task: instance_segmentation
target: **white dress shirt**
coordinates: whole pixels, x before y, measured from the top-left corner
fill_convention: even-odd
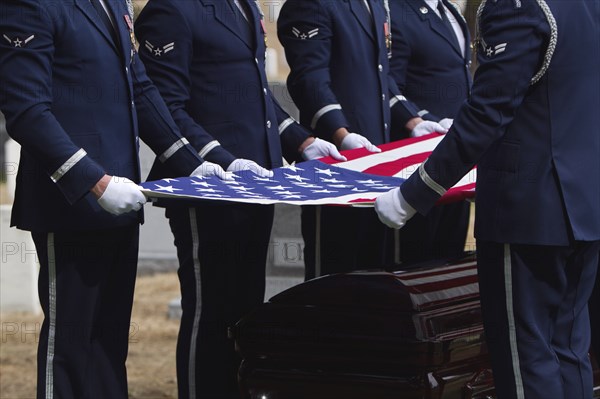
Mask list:
[[[443,6],[446,11],[446,15],[453,28],[457,38],[463,57],[465,54],[465,36],[463,31],[460,25],[454,16],[447,8],[444,4]],[[437,8],[438,0],[424,0],[427,5],[437,16],[441,18],[441,16]]]

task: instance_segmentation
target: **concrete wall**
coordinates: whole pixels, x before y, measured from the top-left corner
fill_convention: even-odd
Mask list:
[[[10,223],[11,202],[14,195],[14,190],[18,157],[20,146],[11,139],[6,144],[3,159],[2,168],[6,173],[7,182],[2,200],[5,204],[0,204],[0,312],[30,312],[37,313],[41,311],[37,297],[37,287],[38,263],[34,244],[29,233],[9,227]]]
[[[29,233],[9,227],[11,205],[0,205],[0,244],[1,248],[0,271],[0,312],[28,312],[37,313],[41,311],[37,298],[37,287],[38,263],[34,245]]]

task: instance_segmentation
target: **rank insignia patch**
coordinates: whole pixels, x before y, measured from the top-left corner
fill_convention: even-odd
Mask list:
[[[296,38],[301,38],[299,39],[304,40],[312,38],[318,35],[319,33],[319,28],[316,28],[311,30],[307,32],[303,32],[296,28],[297,27],[292,27],[292,32]]]
[[[10,44],[16,48],[23,48],[35,38],[35,35],[32,35],[24,39],[19,37],[10,38],[7,34],[3,34],[3,38]]]
[[[480,40],[483,53],[488,57],[493,57],[505,51],[508,43],[502,43],[495,46],[489,45],[487,45],[485,41],[482,39]]]
[[[154,56],[156,57],[160,57],[164,55],[169,52],[174,50],[175,44],[174,42],[169,43],[163,46],[156,46],[149,42],[150,41],[145,41],[145,46],[148,51]]]

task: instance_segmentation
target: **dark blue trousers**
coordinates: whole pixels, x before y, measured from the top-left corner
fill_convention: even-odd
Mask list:
[[[395,237],[396,253],[394,263],[401,264],[405,266],[437,259],[454,260],[464,257],[464,248],[469,224],[470,204],[467,200],[454,203],[436,206],[425,216],[417,214],[407,222],[406,226],[401,229],[396,233],[399,237]]]
[[[379,269],[396,270],[404,266],[437,259],[455,260],[463,256],[468,227],[470,204],[466,201],[435,207],[427,216],[416,215],[400,231],[390,229],[381,223],[372,208],[355,208],[332,206],[302,206],[302,233],[305,244],[304,252],[305,274],[306,280],[322,275],[370,269]]]
[[[483,319],[498,399],[526,398],[583,399],[592,397],[592,371],[588,353],[590,346],[590,329],[588,309],[588,302],[594,285],[599,258],[600,242],[583,243],[578,242],[566,247],[503,244],[478,241],[477,246],[479,281]]]
[[[392,231],[381,223],[372,208],[353,208],[337,206],[303,206],[301,218],[302,235],[305,243],[304,252],[305,274],[306,280],[323,275],[357,270],[376,269],[383,269],[386,265],[387,234]]]
[[[125,362],[127,356],[131,313],[137,264],[139,227],[135,226],[99,231],[40,233],[32,233],[40,262],[39,287],[39,297],[45,317],[42,326],[38,349],[38,377],[37,398],[115,399],[128,397]]]
[[[167,208],[167,214],[175,240],[179,262],[178,272],[182,296],[182,317],[177,345],[178,398],[234,399],[240,397],[237,383],[237,374],[241,360],[235,350],[233,341],[228,338],[228,328],[234,325],[238,320],[264,301],[265,285],[265,270],[274,210],[273,206],[220,203],[216,202],[193,208]]]

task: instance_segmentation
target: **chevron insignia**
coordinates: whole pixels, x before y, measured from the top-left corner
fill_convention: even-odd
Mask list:
[[[318,35],[319,31],[319,27],[311,30],[307,32],[303,32],[296,28],[297,27],[292,27],[292,32],[296,38],[303,40],[309,39],[314,37]]]
[[[160,57],[173,50],[174,50],[175,44],[176,43],[172,42],[161,47],[162,46],[156,46],[149,42],[150,41],[145,41],[145,46],[149,53],[150,52],[153,56],[158,57]]]
[[[490,58],[495,56],[506,51],[506,50],[508,43],[502,43],[495,46],[489,45],[487,45],[483,38],[479,41],[481,42],[482,49],[485,55]]]
[[[5,34],[1,35],[6,42],[7,42],[12,46],[16,48],[20,48],[24,47],[35,38],[35,35],[32,35],[24,39],[17,37],[11,38]]]

